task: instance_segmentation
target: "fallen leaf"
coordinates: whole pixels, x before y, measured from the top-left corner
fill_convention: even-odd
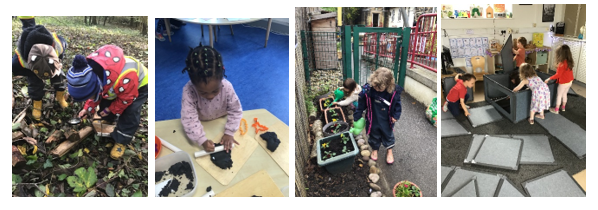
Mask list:
[[[34,145],[34,148],[32,154],[36,154],[38,149],[37,145]]]
[[[22,155],[26,155],[26,147],[22,145],[18,145],[17,147],[21,154]]]
[[[35,138],[27,137],[23,137],[23,139],[27,141],[27,143],[31,144],[32,145],[37,145],[37,140],[33,139]]]
[[[83,151],[88,154],[89,154],[90,150],[87,148],[86,147]]]

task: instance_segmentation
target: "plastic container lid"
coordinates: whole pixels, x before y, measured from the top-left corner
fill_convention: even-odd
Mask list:
[[[155,171],[167,171],[170,167],[176,163],[183,161],[188,162],[191,166],[193,174],[193,182],[194,186],[193,190],[182,196],[185,197],[192,197],[195,193],[197,189],[198,181],[196,173],[196,170],[190,155],[187,153],[183,151],[179,151],[169,155],[156,159],[155,166]]]

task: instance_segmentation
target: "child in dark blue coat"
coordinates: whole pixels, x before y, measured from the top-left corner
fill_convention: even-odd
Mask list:
[[[387,150],[387,155],[386,160],[387,164],[391,164],[395,161],[392,153],[392,149],[395,145],[395,139],[393,133],[393,128],[395,123],[400,117],[402,111],[400,98],[403,88],[395,83],[392,71],[383,67],[376,70],[370,77],[368,83],[364,87],[362,92],[359,96],[358,106],[354,114],[354,120],[356,121],[362,118],[363,111],[368,110],[365,114],[366,124],[364,129],[369,137],[368,142],[372,148],[372,152],[370,158],[375,161],[378,159],[378,150],[382,144]]]

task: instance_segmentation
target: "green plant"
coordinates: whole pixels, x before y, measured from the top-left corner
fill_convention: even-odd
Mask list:
[[[421,191],[417,186],[412,183],[408,181],[402,181],[397,184],[394,191],[395,197],[420,197],[421,195]]]
[[[336,153],[329,151],[324,151],[324,155],[325,154],[322,158],[324,161],[324,159],[328,159],[333,157],[336,156]]]
[[[84,167],[80,167],[73,173],[77,176],[71,176],[67,177],[67,181],[70,186],[74,188],[72,192],[77,192],[79,193],[86,192],[88,188],[94,186],[97,181],[97,176],[95,172],[94,168],[90,167],[86,170]]]
[[[327,143],[322,143],[321,147],[322,145],[322,148],[328,148],[329,146],[329,142],[325,142]]]
[[[346,143],[350,140],[349,137],[345,136],[347,135],[341,134],[341,139],[342,137],[343,144],[348,144]]]
[[[331,126],[334,127],[333,132],[334,134],[338,133],[338,132],[340,128],[340,123],[336,122],[338,123],[336,123],[333,125]]]
[[[348,151],[346,146],[344,146],[342,151],[343,153],[347,153]]]

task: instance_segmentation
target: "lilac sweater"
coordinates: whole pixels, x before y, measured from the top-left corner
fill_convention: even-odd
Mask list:
[[[188,138],[197,143],[200,147],[207,139],[203,127],[200,121],[207,121],[219,118],[228,114],[227,122],[225,126],[224,134],[233,135],[238,130],[240,122],[242,118],[242,107],[239,99],[235,92],[231,83],[227,80],[223,78],[221,91],[214,99],[210,100],[200,97],[193,84],[189,81],[183,88],[181,115],[181,122]]]

